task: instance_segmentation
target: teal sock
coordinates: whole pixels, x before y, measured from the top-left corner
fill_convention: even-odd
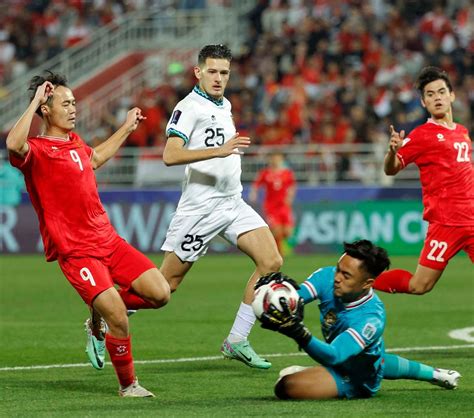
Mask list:
[[[399,356],[385,353],[384,358],[385,367],[384,370],[384,379],[407,379],[427,381],[431,381],[434,376],[434,368],[418,362],[409,360]]]

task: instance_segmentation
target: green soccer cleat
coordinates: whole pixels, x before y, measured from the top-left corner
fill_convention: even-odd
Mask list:
[[[226,359],[234,359],[242,362],[250,367],[254,368],[263,369],[268,369],[271,367],[271,363],[266,360],[261,358],[253,349],[250,345],[249,341],[246,340],[234,343],[230,343],[226,338],[221,347],[221,352]]]
[[[88,356],[89,360],[94,368],[98,370],[102,370],[105,365],[105,353],[106,349],[105,342],[105,335],[107,328],[105,321],[101,318],[100,328],[100,332],[102,339],[98,339],[93,333],[92,328],[92,322],[89,317],[85,322],[85,329],[87,336],[86,352]]]

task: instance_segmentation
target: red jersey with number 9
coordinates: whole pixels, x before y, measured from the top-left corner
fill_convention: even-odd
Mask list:
[[[28,138],[29,150],[23,159],[10,153],[11,164],[22,171],[30,198],[39,219],[40,230],[47,260],[53,262],[59,255],[81,257],[93,256],[100,257],[109,253],[110,245],[119,237],[112,225],[99,198],[95,175],[90,161],[94,151],[76,133],[69,133],[69,140],[53,137],[40,136]]]
[[[472,143],[467,130],[464,126],[456,124],[451,128],[441,125],[429,119],[426,123],[416,128],[405,138],[403,146],[399,150],[397,154],[403,168],[412,162],[416,164],[420,171],[420,178],[422,189],[424,210],[423,219],[431,223],[437,223],[449,226],[459,226],[474,225],[474,169],[471,161]]]

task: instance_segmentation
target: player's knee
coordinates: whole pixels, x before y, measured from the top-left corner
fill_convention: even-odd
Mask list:
[[[297,399],[301,398],[301,394],[298,391],[298,385],[295,384],[295,380],[293,375],[289,375],[283,377],[279,380],[275,386],[275,396],[279,399]]]
[[[259,269],[260,271],[264,271],[265,273],[279,271],[283,264],[283,260],[280,254],[276,253],[269,257],[266,257],[260,264]]]
[[[289,393],[289,386],[287,376],[285,376],[276,383],[274,390],[275,396],[280,399],[284,400],[291,399],[291,397]]]
[[[159,290],[149,297],[147,299],[152,305],[155,309],[159,308],[166,305],[169,302],[171,294],[170,287],[167,282],[165,286],[161,286]]]

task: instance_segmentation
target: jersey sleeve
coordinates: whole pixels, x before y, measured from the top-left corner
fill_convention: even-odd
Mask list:
[[[347,334],[350,335],[354,342],[358,344],[362,350],[364,349],[382,336],[384,330],[385,324],[384,319],[377,315],[374,314],[370,315],[365,315],[359,320],[351,325],[343,334]]]
[[[37,153],[37,149],[35,145],[32,141],[28,141],[28,144],[29,148],[27,154],[23,157],[21,157],[13,153],[9,153],[9,159],[12,166],[17,168],[21,170],[22,171],[28,168],[31,164],[33,160],[33,156],[36,151]]]
[[[308,355],[321,364],[327,366],[333,366],[342,363],[351,357],[356,355],[363,351],[363,349],[346,331],[333,340],[330,344],[313,337],[312,338],[307,346],[302,348]]]
[[[332,285],[334,281],[334,267],[327,267],[319,269],[313,273],[302,283],[298,292],[303,299],[305,304],[309,303],[317,299],[323,300],[327,296],[332,292]]]
[[[416,161],[419,156],[423,152],[425,145],[424,146],[423,136],[419,130],[415,129],[404,139],[402,147],[398,150],[397,155],[401,163],[403,168],[404,168],[409,164]]]
[[[323,342],[314,337],[304,349],[312,358],[324,365],[331,366],[343,363],[351,357],[355,356],[363,351],[370,345],[382,336],[384,328],[383,320],[375,316],[368,316],[368,319],[365,319],[347,329],[339,335],[330,343]]]
[[[194,128],[196,123],[196,114],[190,102],[180,102],[175,107],[166,128],[166,134],[167,138],[174,136],[181,138],[186,145],[189,141],[190,135]]]

